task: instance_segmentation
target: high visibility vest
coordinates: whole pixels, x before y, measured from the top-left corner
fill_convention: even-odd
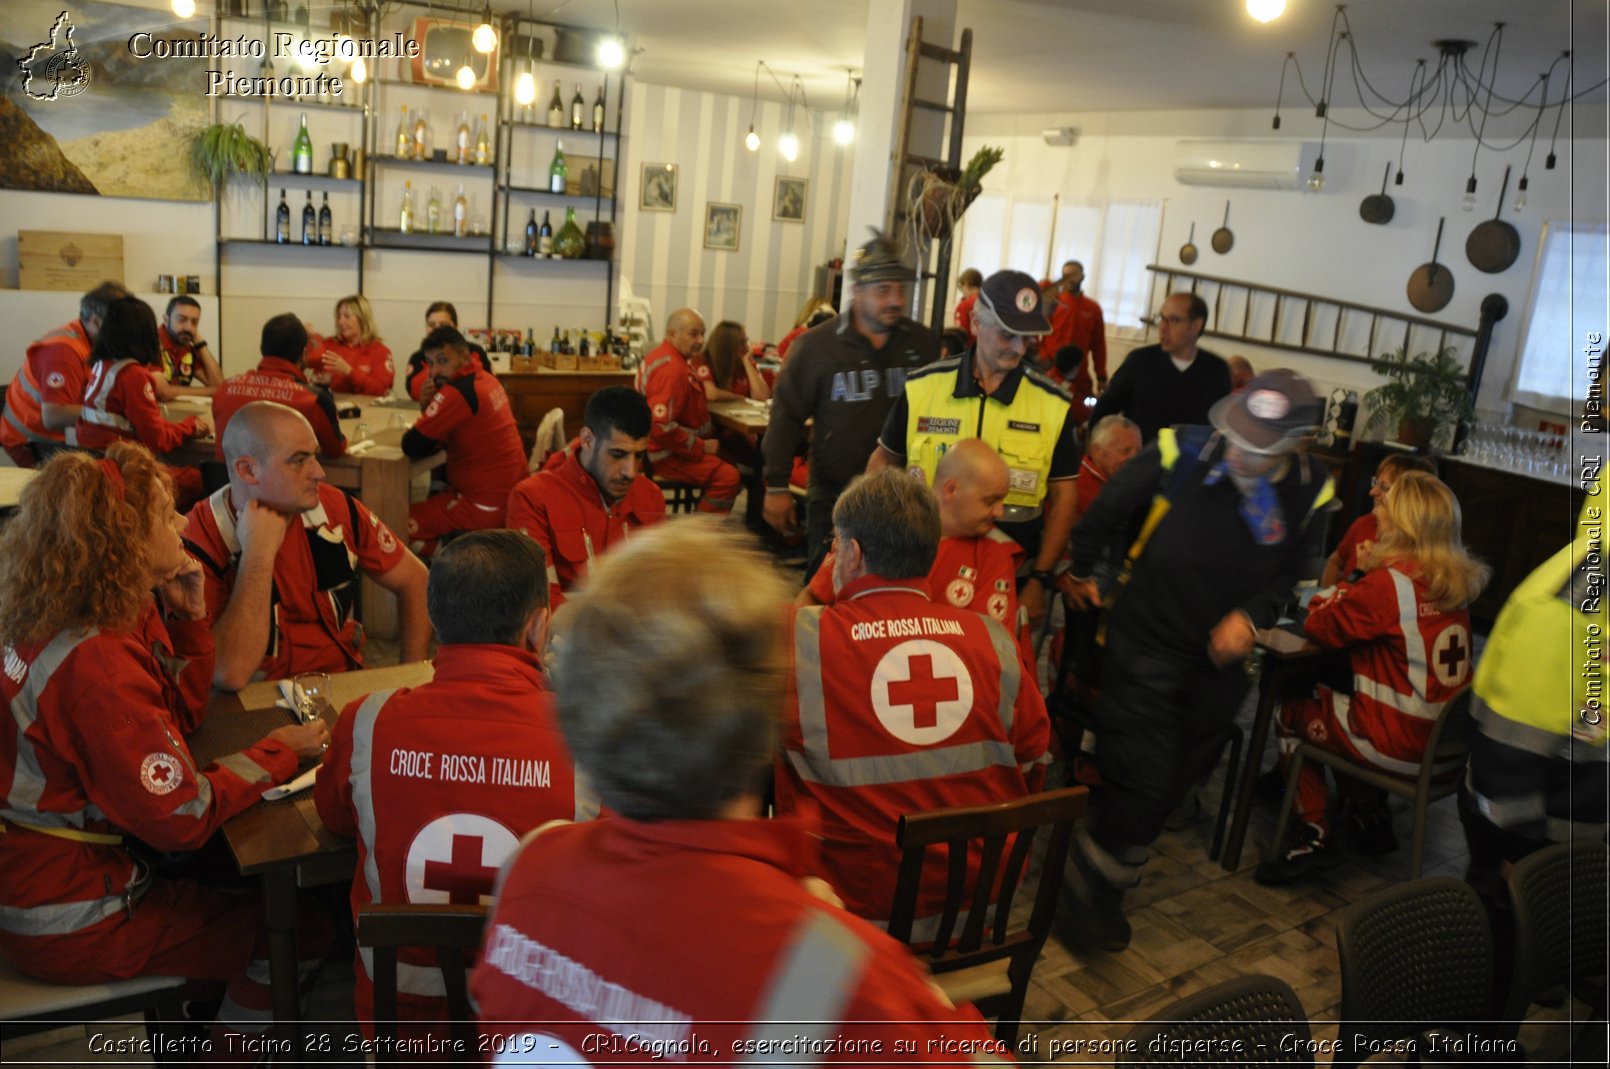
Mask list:
[[[1007,464],[1010,472],[1010,489],[1005,501],[1007,508],[1040,509],[1047,492],[1053,453],[1069,412],[1069,396],[1037,372],[1025,370],[1010,405],[995,403],[981,393],[957,398],[953,393],[963,360],[955,358],[937,362],[907,376],[905,390],[908,418],[905,440],[906,467],[915,474],[919,469],[928,486],[934,485],[936,468],[946,452],[964,438],[979,438],[996,450]]]

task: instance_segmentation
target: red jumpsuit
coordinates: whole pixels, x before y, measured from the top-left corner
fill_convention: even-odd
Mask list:
[[[1280,733],[1283,750],[1290,751],[1299,732],[1308,741],[1371,767],[1409,779],[1417,775],[1432,724],[1445,706],[1467,687],[1471,678],[1473,649],[1468,610],[1441,611],[1432,602],[1412,563],[1395,562],[1390,566],[1371,570],[1355,583],[1344,583],[1315,597],[1303,629],[1319,646],[1348,650],[1354,679],[1351,697],[1320,686],[1317,697],[1285,703],[1281,711]],[[1326,829],[1327,788],[1323,768],[1305,761],[1298,784],[1297,810],[1302,820]],[[1437,772],[1445,775],[1457,769],[1458,762]]]
[[[1011,634],[987,616],[931,601],[922,580],[889,580],[866,575],[841,590],[837,605],[798,609],[794,618],[792,690],[785,705],[783,747],[776,778],[777,811],[790,814],[808,798],[820,805],[823,821],[823,873],[853,913],[880,922],[888,918],[900,855],[893,838],[900,815],[917,811],[1014,799],[1038,787],[1043,777],[1050,731],[1046,709],[1033,676],[1025,673]],[[943,887],[944,859],[934,854],[924,884],[937,892]],[[934,893],[919,897],[918,919],[933,918],[942,895]]]
[[[344,374],[332,370],[329,386],[332,392],[381,396],[391,390],[395,375],[390,349],[378,340],[367,343],[347,343],[337,338],[326,338],[316,334],[310,336],[307,352],[309,356],[305,363],[312,368],[322,368],[321,357],[326,351],[344,358],[351,367],[350,373]]]
[[[966,334],[970,342],[976,340],[977,334],[973,318],[973,310],[977,300],[977,293],[973,292],[962,298],[958,303],[954,311],[955,326]]]
[[[100,361],[91,365],[77,427],[78,444],[88,449],[103,450],[116,441],[138,441],[158,455],[173,451],[196,435],[199,421],[192,415],[177,423],[162,416],[148,368],[130,359],[116,361]],[[169,466],[168,471],[174,482],[176,502],[181,511],[187,509],[203,496],[203,482],[199,468]]]
[[[974,1009],[953,1009],[926,983],[908,950],[884,933],[809,894],[800,881],[813,870],[814,840],[799,820],[669,820],[646,823],[610,816],[592,823],[546,828],[513,858],[487,929],[482,958],[470,981],[482,1032],[510,1051],[566,1064],[644,1063],[656,1049],[655,1060],[726,1063],[781,1060],[787,1064],[890,1065],[897,1039],[909,1041],[922,1062],[987,1061],[978,1050],[1000,1051]],[[746,1044],[766,1038],[806,1044],[796,1048],[746,1049]],[[975,1050],[958,1055],[955,1046],[930,1050],[926,1043],[941,1034]],[[851,1053],[844,1046],[880,1040],[881,1054]]]
[[[700,382],[684,357],[667,340],[644,357],[637,375],[637,389],[645,395],[651,409],[650,458],[656,479],[693,484],[704,488],[698,511],[722,513],[731,511],[741,481],[736,467],[705,451],[703,435],[708,428],[709,417],[707,400]]]
[[[295,409],[307,419],[318,440],[320,454],[328,456],[339,456],[345,453],[347,444],[332,397],[327,391],[316,389],[307,383],[300,369],[290,362],[277,357],[264,356],[255,370],[224,380],[212,397],[212,409],[218,446],[217,457],[223,460],[222,441],[228,421],[241,407],[256,401],[271,401]]]
[[[528,534],[543,546],[548,562],[550,608],[557,609],[565,600],[564,593],[584,579],[594,559],[616,545],[624,544],[632,530],[662,521],[665,515],[665,495],[647,477],[638,474],[623,500],[607,506],[593,477],[584,469],[572,450],[565,450],[559,463],[521,481],[509,496],[506,526]]]
[[[552,819],[587,819],[596,814],[596,803],[578,787],[543,672],[535,656],[511,646],[446,644],[437,651],[433,681],[418,688],[376,692],[347,706],[338,722],[313,794],[319,816],[332,831],[357,839],[359,877],[352,881],[352,911],[371,903],[488,903],[500,865],[527,831]],[[407,1020],[446,1021],[446,993],[433,951],[404,949],[398,966],[399,1016]],[[361,950],[355,968],[357,1018],[368,1027],[374,1021],[371,961]]]
[[[353,617],[359,571],[381,576],[401,562],[406,551],[388,527],[342,489],[319,485],[319,505],[301,515],[301,526],[288,532],[275,558],[270,636],[258,678],[283,678],[307,671],[339,672],[361,667],[362,628]],[[229,603],[240,553],[229,489],[225,486],[191,510],[184,540],[206,574],[206,597],[209,620],[216,620]]]
[[[44,403],[77,406],[83,402],[91,343],[80,321],[74,320],[31,344],[27,350],[24,361],[6,392],[3,418],[0,418],[0,444],[20,467],[34,467],[36,459],[30,444],[61,445],[65,443],[65,431],[47,428],[43,423],[42,407]]]
[[[1359,569],[1358,553],[1363,543],[1376,541],[1379,537],[1377,520],[1372,510],[1358,517],[1347,529],[1335,550],[1335,554],[1341,562],[1339,577],[1345,579]]]
[[[1073,399],[1072,414],[1077,422],[1085,422],[1091,410],[1083,404],[1084,399],[1093,395],[1095,383],[1105,384],[1107,377],[1107,354],[1103,316],[1100,306],[1086,295],[1061,292],[1051,313],[1051,334],[1041,342],[1041,352],[1053,359],[1062,347],[1072,344],[1080,347],[1086,353],[1086,360],[1067,382]],[[1094,366],[1094,381],[1089,371]]]
[[[409,536],[417,551],[428,557],[440,537],[449,533],[503,527],[510,492],[527,473],[527,458],[507,394],[496,378],[473,364],[437,391],[414,427],[404,436],[403,450],[411,456],[423,457],[445,448],[448,489],[410,507]]]
[[[266,739],[199,770],[182,738],[201,724],[213,669],[213,644],[206,621],[163,620],[154,600],[131,631],[62,631],[47,642],[5,649],[0,696],[13,713],[0,740],[0,782],[5,786],[4,832],[0,842],[0,953],[13,965],[44,980],[78,985],[159,973],[214,980],[243,980],[261,913],[256,898],[221,893],[188,881],[153,879],[145,864],[122,844],[126,833],[163,852],[199,849],[228,819],[254,805],[263,791],[295,774],[298,758],[285,744]],[[268,988],[235,983],[227,1007],[267,1022]]]

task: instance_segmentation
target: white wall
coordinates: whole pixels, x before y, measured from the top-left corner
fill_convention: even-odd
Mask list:
[[[1502,214],[1521,233],[1522,252],[1510,270],[1493,276],[1479,272],[1465,259],[1465,237],[1480,221],[1492,218],[1506,162],[1514,167],[1508,201],[1513,200],[1527,146],[1502,154],[1483,151],[1477,163],[1478,207],[1468,215],[1460,207],[1474,142],[1443,135],[1428,145],[1409,139],[1403,187],[1388,187],[1397,209],[1388,226],[1367,226],[1357,215],[1362,197],[1379,191],[1383,166],[1398,156],[1397,138],[1341,138],[1333,127],[1325,149],[1325,187],[1321,193],[1184,187],[1173,179],[1176,142],[1182,138],[1261,138],[1271,136],[1268,112],[1178,112],[974,117],[969,126],[966,155],[984,144],[1005,146],[1005,160],[986,181],[988,191],[1043,197],[1058,193],[1065,204],[1158,199],[1166,201],[1157,264],[1417,315],[1406,299],[1406,284],[1412,270],[1430,259],[1439,216],[1447,217],[1439,261],[1450,267],[1456,284],[1453,300],[1431,319],[1476,328],[1481,300],[1491,292],[1509,300],[1510,315],[1496,326],[1479,400],[1482,409],[1501,408],[1511,377],[1545,221],[1605,219],[1604,140],[1569,140],[1569,125],[1560,137],[1558,169],[1545,171],[1546,138],[1533,160],[1527,208],[1515,214],[1507,201]],[[1242,351],[1257,367],[1291,366],[1325,387],[1372,388],[1379,381],[1366,365],[1208,338],[1204,344],[1224,355]],[[1234,248],[1222,257],[1209,248],[1209,238],[1223,219],[1226,199],[1230,200]],[[1038,131],[1069,124],[1081,130],[1072,148],[1047,146]],[[1177,259],[1194,220],[1200,257],[1190,269]],[[1289,139],[1318,141],[1319,133],[1288,117],[1281,134]],[[1084,261],[1088,275],[1102,271],[1092,252]]]

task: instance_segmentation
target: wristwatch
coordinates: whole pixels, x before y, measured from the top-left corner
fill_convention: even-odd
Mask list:
[[[1055,576],[1050,570],[1037,569],[1029,572],[1029,578],[1039,583],[1048,590],[1054,587],[1055,583]]]

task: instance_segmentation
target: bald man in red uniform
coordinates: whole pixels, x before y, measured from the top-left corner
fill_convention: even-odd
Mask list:
[[[652,419],[650,460],[656,479],[693,484],[703,489],[699,507],[700,512],[725,513],[732,509],[741,479],[735,467],[716,456],[720,444],[718,438],[706,436],[709,422],[708,404],[703,386],[689,362],[703,352],[705,325],[698,313],[685,307],[670,314],[663,343],[646,355],[638,372],[637,386],[650,405]]]

